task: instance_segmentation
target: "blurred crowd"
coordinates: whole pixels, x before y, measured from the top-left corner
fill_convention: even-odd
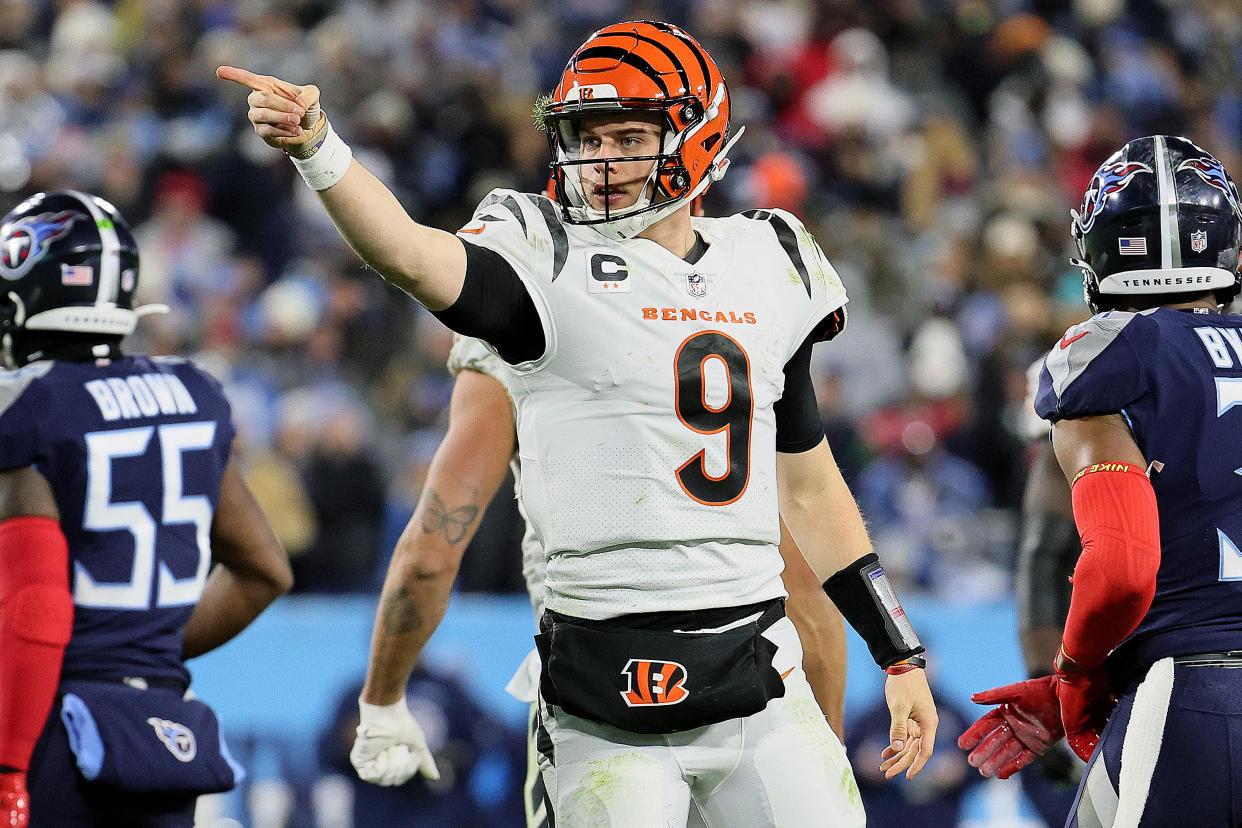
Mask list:
[[[1032,431],[1025,402],[1027,369],[1069,324],[1086,316],[1078,273],[1069,263],[1068,213],[1101,160],[1131,137],[1157,132],[1189,135],[1237,171],[1242,118],[1242,6],[1228,0],[243,0],[0,0],[0,206],[7,209],[33,190],[66,187],[95,191],[115,203],[134,225],[142,251],[141,298],[171,304],[172,314],[144,321],[137,347],[192,355],[225,382],[244,441],[250,478],[294,560],[299,590],[373,591],[444,428],[451,381],[444,369],[451,334],[413,302],[363,269],[286,159],[257,140],[245,120],[244,94],[213,76],[216,65],[230,64],[318,86],[335,127],[418,221],[451,230],[464,225],[477,201],[495,185],[538,191],[546,180],[547,145],[530,117],[534,96],[551,89],[573,48],[596,27],[619,20],[657,18],[680,24],[710,48],[731,84],[734,126],[747,125],[729,176],[706,196],[709,216],[774,205],[802,216],[841,274],[851,295],[848,331],[816,356],[816,384],[827,432],[891,572],[911,588],[982,600],[1009,590],[1016,517]],[[521,590],[511,489],[504,489],[466,560],[465,585],[474,590]]]

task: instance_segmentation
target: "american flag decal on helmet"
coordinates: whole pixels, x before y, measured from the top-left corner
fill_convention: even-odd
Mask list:
[[[89,265],[70,265],[61,263],[61,284],[67,286],[89,286],[93,284],[94,280],[94,269]]]

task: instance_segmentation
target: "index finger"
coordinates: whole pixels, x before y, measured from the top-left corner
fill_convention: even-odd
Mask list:
[[[231,66],[224,65],[217,68],[216,73],[217,77],[223,80],[231,81],[247,87],[255,91],[269,92],[295,101],[298,93],[291,85],[270,76],[261,76],[247,70]]]
[[[906,773],[906,779],[913,779],[923,768],[931,757],[933,753],[937,726],[935,722],[923,725],[923,735],[917,757]]]
[[[916,759],[921,741],[921,737],[910,737],[900,751],[894,751],[891,746],[886,747],[881,755],[882,761],[880,768],[886,779],[892,779],[909,768]]]

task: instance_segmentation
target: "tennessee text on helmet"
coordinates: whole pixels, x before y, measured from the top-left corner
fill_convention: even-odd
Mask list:
[[[165,305],[151,305],[134,309],[133,298],[137,284],[139,253],[130,229],[115,207],[100,197],[66,189],[32,195],[6,215],[0,225],[0,338],[7,363],[16,365],[17,341],[29,331],[58,332],[73,335],[98,335],[100,341],[120,338],[132,332],[140,315],[168,311]]]
[[[1242,233],[1242,206],[1234,183],[1217,158],[1183,137],[1149,136],[1131,141],[1106,160],[1094,175],[1078,210],[1071,210],[1073,236],[1080,258],[1071,261],[1083,270],[1085,299],[1093,312],[1120,306],[1117,300],[1102,297],[1130,295],[1214,293],[1221,305],[1236,296],[1242,283],[1238,270]]]
[[[698,196],[725,174],[728,164],[727,153],[745,129],[730,138],[728,90],[720,71],[708,52],[680,28],[659,22],[641,21],[611,25],[593,34],[572,56],[553,95],[537,102],[536,121],[548,133],[556,195],[567,223],[595,226],[601,233],[615,239],[629,238]],[[582,159],[578,125],[584,115],[611,114],[656,116],[662,132],[658,154],[619,158],[624,162],[652,161],[652,170],[637,203],[622,209],[591,207],[581,179],[580,168],[605,159]],[[603,187],[608,188],[609,164],[603,164]]]

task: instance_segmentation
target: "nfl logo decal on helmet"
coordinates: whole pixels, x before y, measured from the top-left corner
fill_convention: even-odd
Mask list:
[[[1120,296],[1213,292],[1219,305],[1235,297],[1242,282],[1238,274],[1239,253],[1242,248],[1242,209],[1234,183],[1216,158],[1184,137],[1150,136],[1130,141],[1096,170],[1079,209],[1071,211],[1073,237],[1080,257],[1072,260],[1084,273],[1084,297],[1093,312],[1127,306]]]

